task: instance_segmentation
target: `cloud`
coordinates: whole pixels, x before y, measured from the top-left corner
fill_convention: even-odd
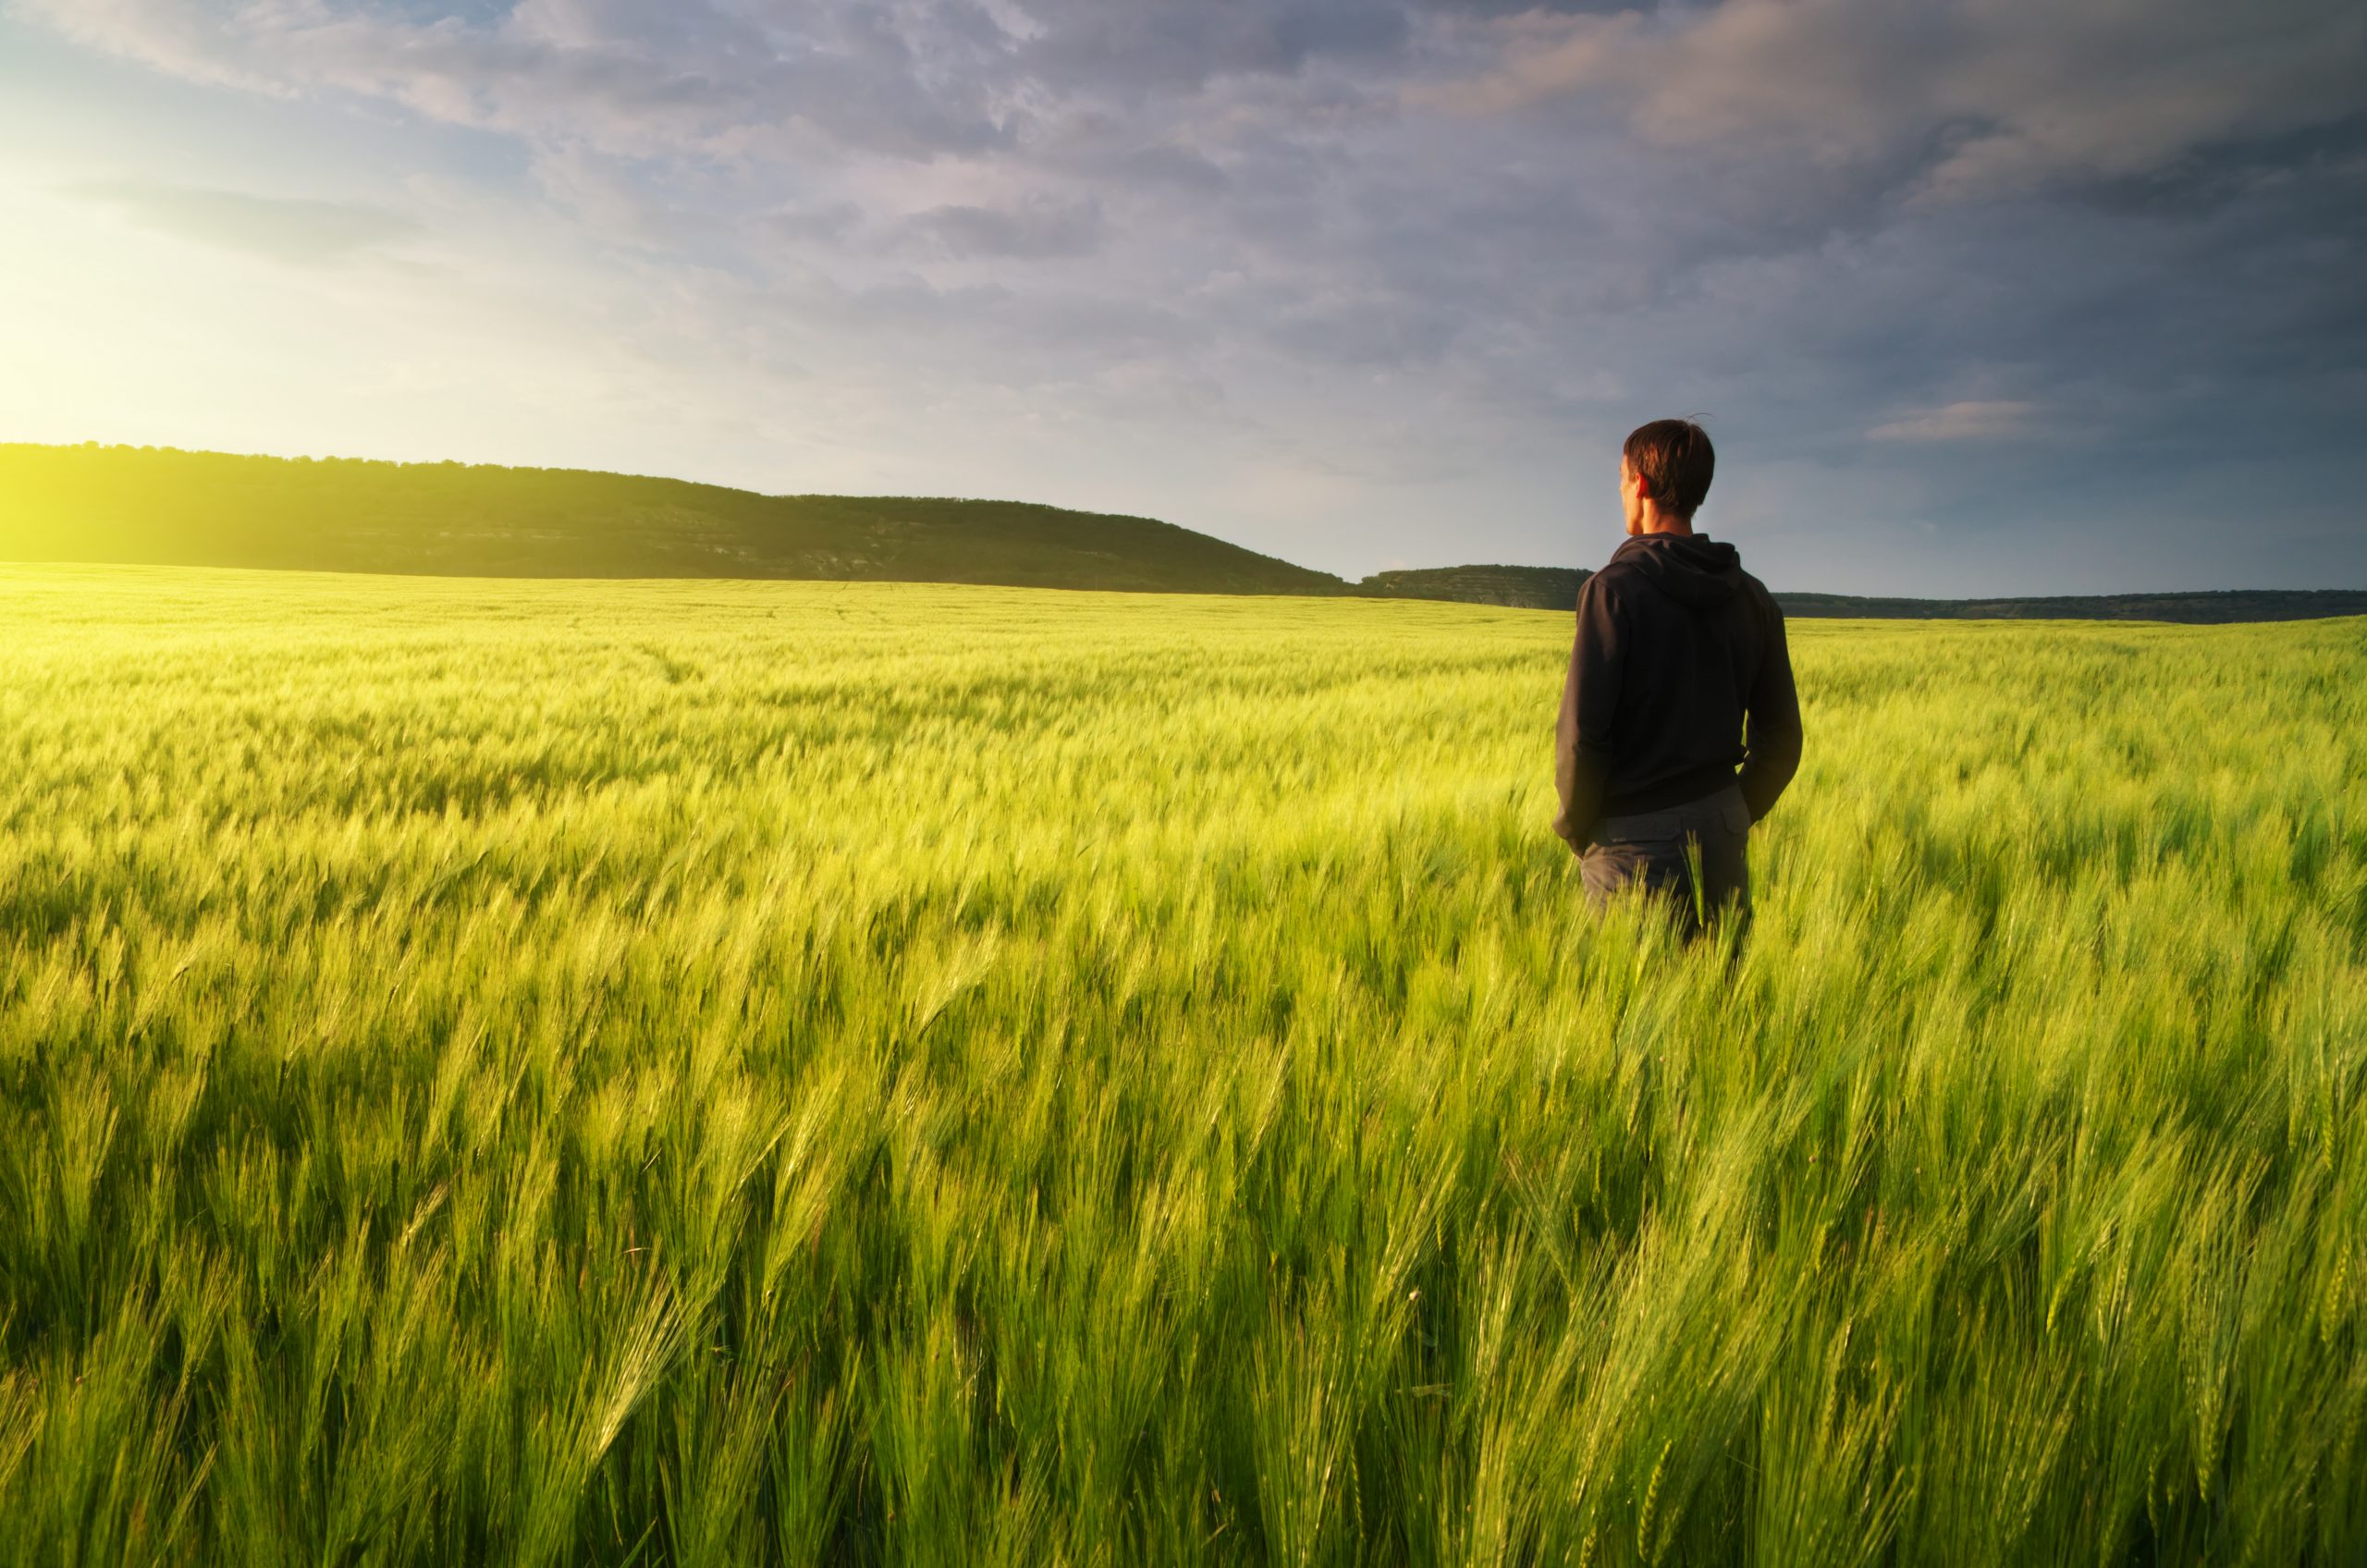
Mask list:
[[[295,267],[336,266],[419,234],[419,225],[389,209],[367,204],[264,196],[239,191],[179,185],[142,178],[81,182],[67,189],[67,194],[110,207],[141,227],[199,243],[260,256]]]
[[[1987,195],[2145,173],[2216,144],[2337,122],[2367,109],[2367,13],[2319,0],[2259,0],[2238,7],[2205,0],[2062,5],[2058,0],[1941,0],[1908,6],[1887,0],[1729,0],[1718,6],[1600,16],[1527,12],[1493,23],[1494,50],[1479,67],[1409,88],[1412,102],[1469,116],[1502,115],[1576,99],[1615,108],[1643,141],[1661,148],[1741,151],[1822,165],[1905,163],[1926,197]]]
[[[1906,415],[1872,427],[1866,434],[1873,440],[1907,442],[1949,442],[1987,441],[2017,435],[2027,430],[2037,410],[2034,404],[2023,401],[1998,400],[1993,401],[1959,401]]]
[[[1086,256],[1100,248],[1107,230],[1099,202],[1092,199],[1066,200],[1039,194],[1002,207],[967,204],[940,205],[913,217],[912,227],[957,256],[1036,260]]]
[[[739,478],[772,481],[784,442],[831,453],[874,488],[919,483],[1164,514],[1352,574],[1382,558],[1566,558],[1572,509],[1600,492],[1603,457],[1642,418],[1708,409],[1729,467],[1721,514],[1769,539],[1813,539],[1830,499],[1944,523],[1955,540],[2040,522],[2099,474],[2139,475],[2167,517],[2204,449],[2279,454],[2275,479],[2319,519],[2345,495],[2367,337],[2355,259],[2367,251],[2367,22],[2333,0],[0,0],[7,15],[160,71],[249,94],[240,116],[325,129],[313,169],[379,157],[379,184],[283,180],[355,201],[271,209],[239,158],[141,157],[72,170],[170,169],[184,186],[117,182],[84,193],[142,223],[314,266],[401,244],[408,211],[433,227],[438,272],[414,300],[517,273],[522,234],[570,282],[518,284],[515,311],[488,309],[484,355],[519,378],[573,353],[668,388],[666,440],[750,444]],[[596,405],[564,421],[570,441],[630,447],[660,439],[646,418],[610,430]],[[627,397],[565,361],[549,398]],[[430,149],[457,195],[415,183]],[[2080,448],[2031,436],[2076,416]],[[1797,568],[1800,586],[1883,585]]]
[[[1410,31],[1405,11],[1386,0],[1255,0],[1251,3],[1214,4],[1203,0],[1026,0],[1025,12],[1036,25],[1018,61],[1024,72],[1064,88],[1087,87],[1096,92],[1194,91],[1220,77],[1249,75],[1294,75],[1319,60],[1384,60],[1404,45]]]
[[[914,12],[853,0],[742,10],[698,0],[659,9],[621,0],[523,0],[486,21],[450,16],[424,22],[331,0],[229,6],[177,0],[19,0],[19,10],[67,37],[190,80],[284,97],[345,93],[396,103],[435,121],[598,147],[620,154],[695,152],[729,154],[769,142],[787,149],[804,138],[915,157],[992,147],[1008,135],[991,64],[1010,44],[982,8],[950,0]]]

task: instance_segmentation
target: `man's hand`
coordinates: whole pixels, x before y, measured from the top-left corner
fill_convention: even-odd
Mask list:
[[[1591,841],[1590,834],[1577,832],[1572,828],[1566,815],[1557,815],[1551,825],[1553,832],[1567,844],[1575,856],[1582,858]]]

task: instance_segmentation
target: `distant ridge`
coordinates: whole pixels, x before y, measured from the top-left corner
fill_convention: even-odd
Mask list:
[[[1591,572],[1579,569],[1481,565],[1384,571],[1363,579],[1352,591],[1363,596],[1439,599],[1515,607],[1570,609],[1574,607],[1577,591]]]
[[[1950,600],[1874,597],[1779,592],[1773,595],[1789,617],[1880,619],[2120,619],[2202,624],[2305,619],[2367,615],[2367,590],[2229,590],[2165,594]]]
[[[316,461],[145,447],[0,444],[0,559],[526,577],[678,577],[911,581],[1132,591],[1428,599],[1568,612],[1588,571],[1569,568],[1477,565],[1380,572],[1355,583],[1157,520],[1006,501],[887,496],[768,496],[697,483],[584,471],[333,459]],[[2093,619],[2212,623],[2367,615],[2367,590],[2311,590],[1944,600],[1776,593],[1789,616],[1883,619]]]
[[[2045,619],[2146,620],[2201,624],[2299,619],[2367,615],[2367,590],[2237,590],[2145,594],[2020,597],[1961,600],[1856,596],[1779,591],[1772,594],[1788,617],[1938,619]],[[1574,569],[1490,565],[1388,572],[1367,578],[1354,592],[1365,594],[1446,599],[1517,607],[1565,610],[1574,608],[1577,589],[1590,573]]]

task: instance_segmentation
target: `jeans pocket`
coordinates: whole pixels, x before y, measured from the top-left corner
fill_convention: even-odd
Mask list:
[[[1720,822],[1728,833],[1739,836],[1746,833],[1750,826],[1748,810],[1746,804],[1738,801],[1722,802],[1719,811]]]

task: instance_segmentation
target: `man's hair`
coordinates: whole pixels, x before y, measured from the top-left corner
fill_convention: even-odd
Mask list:
[[[1646,423],[1630,434],[1623,446],[1623,456],[1662,510],[1689,521],[1705,497],[1711,484],[1715,455],[1708,435],[1699,424],[1687,420],[1667,419]]]

